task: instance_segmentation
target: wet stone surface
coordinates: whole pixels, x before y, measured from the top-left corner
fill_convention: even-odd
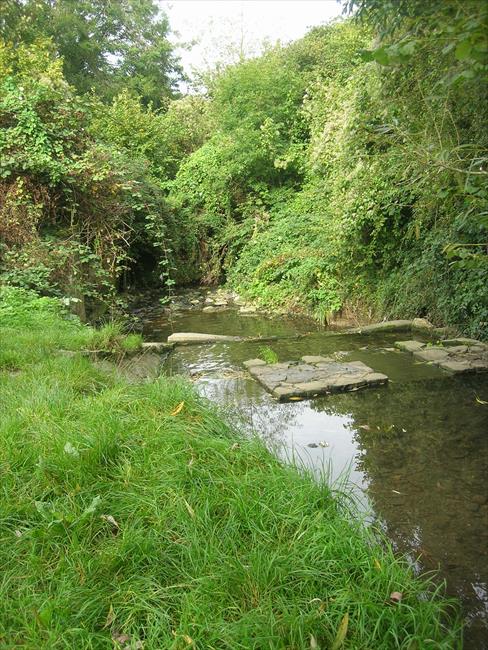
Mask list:
[[[294,398],[307,397],[314,397],[330,393],[358,390],[364,388],[384,384],[389,380],[386,375],[378,373],[360,361],[352,361],[348,363],[340,363],[330,357],[314,356],[303,356],[301,361],[266,364],[257,358],[244,362],[250,374],[280,401],[286,401]]]
[[[442,342],[442,345],[429,347],[426,343],[414,340],[400,341],[396,342],[395,346],[401,350],[413,353],[414,357],[422,361],[434,364],[447,371],[457,374],[484,372],[488,372],[488,345],[473,339],[452,339]]]

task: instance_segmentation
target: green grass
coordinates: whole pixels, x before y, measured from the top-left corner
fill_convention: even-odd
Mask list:
[[[128,385],[113,375],[103,375],[85,356],[57,356],[56,349],[82,349],[93,336],[89,329],[62,319],[55,304],[41,302],[24,292],[19,310],[10,309],[15,300],[0,290],[0,335],[3,359],[0,376],[0,647],[35,649],[113,649],[305,649],[460,648],[460,633],[455,608],[426,580],[415,578],[404,561],[395,557],[387,542],[349,513],[348,500],[332,494],[325,480],[319,481],[279,462],[259,441],[239,436],[227,426],[218,413],[183,380],[163,378],[150,384]],[[404,593],[400,605],[389,604],[389,594],[395,590]]]
[[[278,362],[279,360],[277,353],[269,346],[261,346],[259,349],[259,354],[261,359],[265,361],[268,364],[273,364]]]

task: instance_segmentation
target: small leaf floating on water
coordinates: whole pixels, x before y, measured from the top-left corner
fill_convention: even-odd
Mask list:
[[[349,615],[347,612],[342,619],[340,625],[339,625],[337,634],[333,644],[330,650],[339,650],[342,646],[347,634],[349,619]]]
[[[185,403],[184,401],[183,401],[179,403],[170,414],[171,416],[175,416],[177,415],[183,410]]]
[[[395,604],[399,604],[401,601],[403,597],[403,594],[404,593],[395,591],[390,594],[390,602]]]

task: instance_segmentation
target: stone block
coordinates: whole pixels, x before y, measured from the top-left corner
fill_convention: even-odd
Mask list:
[[[427,348],[417,351],[413,353],[415,357],[428,362],[432,362],[436,363],[443,360],[447,360],[449,354],[445,349],[439,348],[431,347],[433,348]]]
[[[301,358],[301,360],[305,363],[310,363],[315,364],[323,362],[329,362],[332,360],[330,357],[316,356],[310,355],[306,355]]]
[[[255,367],[260,366],[265,366],[267,365],[265,361],[261,359],[255,358],[257,359],[253,359],[246,361],[245,361],[243,365],[247,368]]]
[[[287,362],[265,365],[255,364],[256,360],[251,360],[244,363],[251,375],[279,400],[284,401],[294,397],[311,397],[336,392],[357,390],[369,386],[375,386],[388,382],[388,377],[380,373],[376,373],[361,361],[342,363],[335,361],[324,361],[324,357],[311,356],[304,357],[308,362]],[[319,362],[313,363],[313,359],[323,359]]]
[[[413,353],[424,348],[426,344],[422,342],[414,340],[408,340],[404,341],[399,341],[395,342],[395,347],[401,350]]]

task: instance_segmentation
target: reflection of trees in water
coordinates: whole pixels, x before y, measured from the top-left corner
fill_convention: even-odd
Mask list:
[[[421,556],[422,566],[428,569],[440,567],[449,579],[449,589],[462,594],[472,613],[484,611],[485,621],[488,613],[488,596],[486,592],[488,580],[488,407],[476,403],[476,396],[488,400],[488,383],[482,377],[462,378],[447,378],[434,381],[408,382],[383,389],[333,396],[315,402],[314,408],[329,413],[347,413],[352,416],[356,442],[360,450],[358,466],[365,474],[368,484],[368,495],[375,511],[384,524],[387,533],[401,551]]]
[[[300,412],[300,405],[295,403],[291,409],[289,404],[281,404],[273,400],[256,382],[249,378],[213,379],[208,377],[199,384],[199,390],[222,408],[226,413],[232,424],[252,434],[257,433],[269,447],[284,446],[288,429],[296,423]]]

